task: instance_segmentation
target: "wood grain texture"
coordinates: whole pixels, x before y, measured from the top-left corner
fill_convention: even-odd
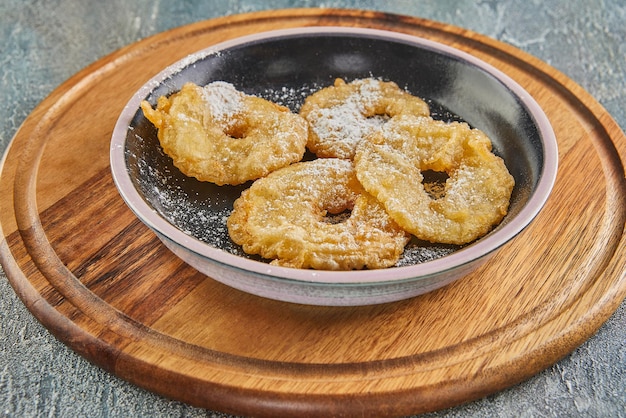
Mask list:
[[[274,416],[365,416],[406,415],[448,407],[506,388],[554,363],[592,335],[626,296],[626,250],[624,228],[626,217],[626,137],[604,109],[578,85],[544,63],[508,45],[462,29],[416,18],[362,11],[307,9],[237,15],[201,22],[166,32],[129,46],[89,66],[58,88],[33,111],[16,135],[6,155],[0,179],[1,262],[14,288],[32,313],[59,339],[99,366],[145,388],[192,404],[239,414]],[[118,115],[135,90],[164,67],[190,53],[233,37],[272,29],[317,25],[362,26],[403,32],[439,41],[470,53],[498,67],[527,89],[544,109],[554,127],[559,145],[560,168],[553,194],[535,222],[474,273],[442,289],[405,301],[375,306],[344,308],[304,306],[268,300],[242,293],[202,276],[170,253],[126,207],[114,186],[108,169],[108,142]]]

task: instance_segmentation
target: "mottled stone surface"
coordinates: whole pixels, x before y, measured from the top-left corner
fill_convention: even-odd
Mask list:
[[[156,1],[0,0],[0,151],[4,151],[19,126],[36,105],[57,86],[76,72],[104,55],[147,36],[195,21],[236,13],[290,7],[338,7],[374,9],[417,16],[461,26],[509,43],[538,57],[566,74],[585,88],[611,113],[622,129],[626,129],[626,3],[622,0],[530,0],[526,1],[502,0],[396,0],[340,0],[320,1],[306,0]],[[58,342],[34,319],[15,295],[5,276],[0,275],[0,415],[14,417],[56,416],[133,417],[224,417],[221,413],[201,410],[170,401],[129,384],[95,367]],[[561,417],[626,417],[626,303],[622,305],[596,335],[554,366],[518,386],[470,404],[428,415],[435,417]]]

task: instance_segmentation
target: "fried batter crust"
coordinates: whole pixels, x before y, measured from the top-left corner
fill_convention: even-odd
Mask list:
[[[272,264],[296,268],[310,268],[324,270],[347,270],[367,268],[374,269],[395,265],[410,237],[388,215],[378,201],[363,190],[357,179],[351,161],[337,159],[318,159],[313,161],[297,163],[276,171],[265,177],[254,182],[234,203],[234,210],[227,222],[228,230],[232,240],[241,245],[246,253],[258,254],[267,259],[273,259]],[[347,219],[332,223],[328,215],[345,213]]]
[[[426,117],[403,117],[396,118],[361,144],[355,155],[356,174],[363,187],[383,204],[390,215],[400,226],[420,239],[437,243],[466,244],[486,234],[492,227],[500,222],[507,213],[514,182],[502,159],[493,154],[491,141],[481,130],[471,128],[465,123],[446,123]],[[422,172],[427,169],[448,174],[442,197],[436,199],[430,196],[424,188]]]
[[[343,79],[336,79],[333,85],[322,89],[307,97],[299,112],[310,124],[307,148],[321,158],[353,158],[356,147],[359,142],[390,119],[398,115],[405,114],[428,116],[430,111],[427,103],[403,90],[394,82],[386,82],[371,78],[365,78],[346,83]]]
[[[308,129],[306,121],[286,108],[261,98],[237,91],[230,83],[215,82],[203,87],[187,82],[180,91],[169,97],[160,97],[154,110],[146,100],[140,104],[145,116],[158,128],[158,137],[164,152],[172,158],[175,166],[188,176],[220,185],[228,184],[235,185],[259,178],[277,169],[302,159],[305,151]]]

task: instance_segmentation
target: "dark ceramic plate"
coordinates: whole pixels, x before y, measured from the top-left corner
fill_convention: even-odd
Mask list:
[[[323,27],[268,32],[233,40],[194,54],[166,69],[151,80],[135,95],[121,115],[112,138],[111,159],[113,175],[122,196],[140,219],[150,226],[170,249],[190,264],[211,277],[242,290],[268,297],[295,302],[336,305],[379,303],[414,296],[444,285],[467,273],[527,226],[542,207],[552,188],[557,168],[556,140],[545,115],[529,94],[507,76],[483,62],[458,50],[419,38],[385,31]],[[431,244],[413,240],[397,266],[383,270],[340,272],[301,270],[270,266],[266,261],[245,254],[228,236],[226,221],[234,201],[249,184],[238,186],[217,186],[187,177],[174,167],[159,145],[155,129],[139,109],[139,102],[144,98],[154,104],[159,96],[177,92],[186,81],[202,85],[219,80],[230,82],[239,90],[261,96],[297,111],[307,95],[331,84],[337,76],[348,80],[370,77],[393,81],[410,92],[428,101],[434,118],[446,120],[463,120],[487,133],[492,140],[495,153],[502,157],[516,181],[509,213],[501,224],[486,236],[464,247]]]

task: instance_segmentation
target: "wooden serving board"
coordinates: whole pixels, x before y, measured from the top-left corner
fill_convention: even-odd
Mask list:
[[[626,296],[624,224],[626,217],[626,137],[604,109],[578,85],[548,65],[510,46],[462,29],[416,18],[362,11],[311,9],[273,11],[224,17],[175,29],[138,42],[98,61],[64,83],[33,111],[16,135],[7,152],[0,178],[1,262],[13,286],[28,308],[55,336],[95,364],[144,388],[194,405],[239,414],[274,416],[375,416],[412,414],[439,409],[481,397],[520,382],[557,361],[593,334]],[[560,167],[553,195],[532,225],[474,273],[442,289],[406,301],[374,306],[345,308],[305,306],[264,299],[234,290],[199,274],[176,258],[127,208],[115,189],[109,170],[109,140],[118,115],[135,90],[161,69],[189,53],[237,36],[273,29],[315,25],[360,26],[397,31],[428,38],[464,50],[498,67],[527,89],[546,111],[559,139]]]

